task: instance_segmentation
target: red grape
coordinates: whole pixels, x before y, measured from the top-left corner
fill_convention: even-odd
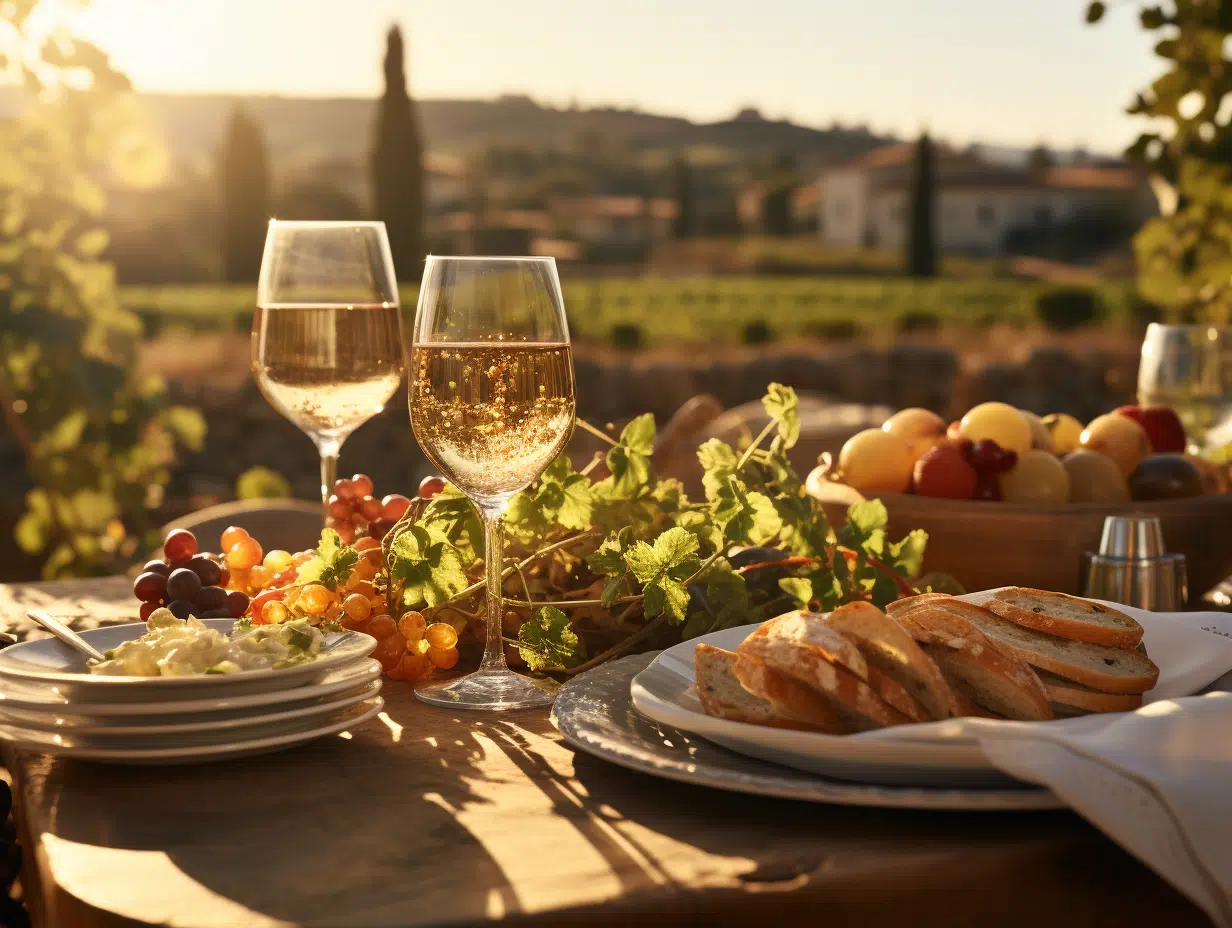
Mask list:
[[[395,521],[387,518],[379,518],[372,521],[368,527],[369,537],[376,539],[383,539],[394,526]]]
[[[181,599],[176,599],[167,604],[167,608],[179,619],[186,619],[195,612],[195,608],[192,602]]]
[[[357,511],[367,520],[371,521],[380,517],[382,513],[382,503],[370,496],[365,496],[359,500],[356,506]]]
[[[369,497],[373,494],[373,482],[369,476],[362,474],[354,474],[351,479],[354,490],[354,494],[356,498]]]
[[[151,572],[160,574],[165,578],[170,572],[170,567],[164,560],[155,559],[147,562],[142,569],[142,573]]]
[[[381,514],[383,518],[396,522],[405,514],[411,503],[410,499],[400,494],[391,494],[384,497],[381,502],[382,506]]]
[[[913,487],[918,495],[934,498],[970,499],[978,483],[978,473],[964,456],[961,448],[945,443],[930,449],[916,462],[913,473]]]
[[[980,473],[1001,473],[1012,469],[1018,459],[1015,451],[1003,449],[994,439],[982,439],[973,443],[968,454],[968,458],[972,466]]]
[[[330,495],[327,507],[327,515],[332,518],[340,520],[345,520],[351,515],[351,506],[350,502],[335,495]]]
[[[189,559],[198,552],[197,540],[191,531],[184,529],[175,529],[169,533],[164,541],[163,550],[168,560],[173,562]]]
[[[139,616],[141,621],[146,621],[155,609],[160,607],[158,603],[154,602],[142,602],[139,611]]]
[[[203,586],[218,586],[222,571],[218,563],[208,556],[203,554],[198,554],[189,561],[188,566],[200,579]]]
[[[356,493],[353,481],[346,478],[342,478],[335,481],[334,490],[334,494],[342,500],[351,500],[362,494]]]
[[[228,591],[218,586],[206,585],[198,592],[195,598],[196,605],[204,610],[228,609]]]
[[[241,617],[247,609],[249,604],[249,598],[247,594],[241,591],[236,590],[228,592],[227,599],[230,616],[237,619]]]
[[[199,576],[193,571],[186,567],[173,570],[166,580],[166,595],[175,600],[193,600],[202,586],[202,582]]]
[[[342,542],[349,545],[354,539],[355,535],[355,526],[349,522],[327,519],[326,523],[327,527],[331,528],[338,532]]]
[[[442,492],[445,487],[446,483],[443,478],[436,476],[428,476],[423,479],[419,485],[418,490],[418,497],[425,499],[430,499]]]
[[[168,578],[161,574],[150,571],[139,575],[134,582],[133,591],[135,597],[144,602],[157,604],[164,598],[167,592]]]
[[[220,577],[215,585],[223,587],[227,587],[230,581],[230,571],[223,563],[220,567]]]

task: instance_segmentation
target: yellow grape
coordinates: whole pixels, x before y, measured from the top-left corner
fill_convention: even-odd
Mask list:
[[[244,569],[229,569],[230,575],[228,589],[241,591],[246,593],[249,588],[249,571]]]
[[[442,649],[434,647],[430,647],[427,652],[427,656],[433,665],[441,669],[449,669],[457,664],[459,657],[458,651],[454,648]]]
[[[448,623],[438,622],[429,626],[424,635],[431,647],[442,650],[449,650],[455,648],[458,640],[458,634],[455,628]]]
[[[387,638],[397,633],[397,626],[392,617],[386,614],[376,616],[369,620],[367,633],[371,635],[379,640]]]
[[[277,624],[286,621],[290,615],[284,603],[276,600],[272,600],[265,603],[262,609],[261,616],[262,620],[268,624]]]
[[[402,635],[410,641],[416,641],[423,637],[426,627],[426,622],[424,616],[417,612],[407,612],[399,621],[398,627]]]
[[[293,558],[289,551],[281,549],[275,549],[266,553],[263,562],[263,567],[272,575],[281,574],[292,566],[293,562]]]
[[[368,599],[361,595],[353,594],[346,597],[341,606],[349,618],[362,621],[367,620],[371,613],[371,605]]]
[[[1017,408],[1001,402],[987,402],[978,405],[967,412],[960,422],[960,436],[973,441],[992,439],[1004,450],[1011,450],[1023,455],[1032,448],[1032,430],[1030,424]]]
[[[237,526],[229,526],[222,534],[220,540],[220,546],[223,551],[228,551],[236,544],[240,541],[250,537],[246,530]]]
[[[336,600],[328,604],[323,614],[324,619],[328,621],[332,621],[341,617],[342,613],[342,607]]]
[[[315,557],[315,551],[302,551],[293,555],[292,562],[296,567],[300,566]]]
[[[271,583],[273,578],[273,574],[263,566],[258,565],[252,568],[249,572],[248,582],[250,591],[254,592],[258,592],[263,589]]]
[[[412,640],[406,639],[406,643],[405,647],[408,652],[422,655],[426,654],[430,647],[427,641],[422,638]]]
[[[401,659],[399,669],[406,680],[413,682],[431,673],[434,666],[426,654],[406,652]]]
[[[227,550],[226,560],[228,568],[232,570],[245,570],[253,568],[262,561],[263,553],[260,544],[254,539],[248,537],[240,540]]]
[[[322,615],[330,603],[331,598],[328,590],[320,584],[310,584],[302,588],[298,600],[298,605],[307,613],[311,615]]]

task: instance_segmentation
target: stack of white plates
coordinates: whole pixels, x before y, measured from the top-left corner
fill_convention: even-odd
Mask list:
[[[82,655],[55,639],[29,641],[0,650],[0,738],[23,748],[91,760],[135,764],[183,764],[226,759],[280,750],[357,726],[381,711],[381,665],[369,657],[377,642],[369,636],[353,632],[343,640],[328,634],[324,650],[315,661],[281,669],[176,677],[126,677],[89,674]],[[103,652],[143,634],[147,627],[144,623],[96,629],[81,636]],[[206,624],[228,634],[233,619],[206,620]]]

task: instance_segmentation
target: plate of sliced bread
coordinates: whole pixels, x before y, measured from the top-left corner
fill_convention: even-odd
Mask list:
[[[1182,614],[1158,614],[1062,594],[1019,588],[1007,588],[959,597],[930,593],[897,601],[883,611],[868,603],[849,603],[829,613],[791,612],[761,624],[718,631],[667,649],[631,682],[632,703],[649,718],[699,735],[735,751],[829,777],[898,786],[1001,787],[1013,781],[987,761],[976,738],[980,726],[1049,721],[1090,714],[1133,711],[1156,699],[1191,695],[1232,669],[1232,641]]]

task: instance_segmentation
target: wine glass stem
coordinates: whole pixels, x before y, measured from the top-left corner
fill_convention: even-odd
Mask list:
[[[508,669],[504,654],[502,618],[503,614],[502,593],[503,549],[503,507],[496,509],[482,508],[481,512],[485,533],[487,629],[484,655],[479,670],[483,671]]]
[[[340,443],[323,441],[318,443],[320,458],[321,488],[321,494],[324,518],[328,519],[328,501],[336,480],[338,456],[340,448]]]

